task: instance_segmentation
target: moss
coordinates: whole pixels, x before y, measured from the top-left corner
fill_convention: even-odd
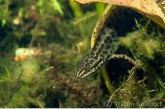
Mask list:
[[[146,40],[144,41],[143,48],[140,52],[144,54],[148,59],[154,59],[155,52],[156,53],[158,53],[159,52],[161,48],[161,44],[159,40],[155,40],[151,39],[147,41]]]
[[[128,33],[125,37],[121,37],[119,43],[120,46],[127,48],[122,54],[126,54],[134,58],[135,60],[136,61],[141,63],[136,65],[129,71],[129,75],[127,80],[123,82],[122,80],[119,84],[123,84],[118,88],[117,87],[115,94],[112,95],[110,100],[117,105],[115,106],[118,107],[164,107],[164,105],[162,101],[161,101],[165,95],[164,92],[164,87],[165,89],[164,82],[164,76],[163,76],[165,71],[164,67],[165,61],[165,51],[164,53],[165,46],[163,33],[158,32],[154,31],[150,33],[152,34],[147,33],[147,30],[142,29],[144,30],[138,30],[134,32],[130,33]],[[120,48],[117,49],[120,50]]]
[[[161,48],[161,40],[157,38],[156,40],[155,37],[147,34],[145,31],[139,30],[140,31],[136,31],[132,33],[127,34],[126,37],[124,37],[120,38],[120,45],[124,46],[130,49],[130,51],[137,57],[135,58],[140,58],[142,56],[149,59],[154,59],[156,53],[159,53]]]

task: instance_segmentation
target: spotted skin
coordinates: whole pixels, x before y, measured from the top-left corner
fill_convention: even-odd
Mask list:
[[[98,36],[95,41],[94,47],[92,48],[91,52],[84,56],[80,62],[79,61],[78,67],[76,73],[76,77],[83,78],[94,73],[96,71],[102,66],[105,61],[111,59],[111,57],[115,51],[114,49],[114,45],[113,43],[118,41],[117,35],[116,34],[114,30],[106,27],[104,27],[100,32]]]

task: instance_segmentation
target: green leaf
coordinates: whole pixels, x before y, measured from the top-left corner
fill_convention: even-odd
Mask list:
[[[62,16],[63,14],[63,10],[62,12],[61,6],[57,0],[50,0],[52,1],[54,10],[57,10]]]
[[[2,19],[2,27],[4,27],[6,23],[6,19]]]

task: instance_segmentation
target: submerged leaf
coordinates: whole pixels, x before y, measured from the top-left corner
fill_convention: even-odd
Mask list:
[[[165,16],[161,9],[156,3],[154,0],[75,0],[75,1],[85,4],[85,3],[96,2],[100,2],[100,1],[105,3],[109,3],[115,5],[125,6],[137,11],[138,12],[148,17],[158,24],[159,25],[165,29]]]

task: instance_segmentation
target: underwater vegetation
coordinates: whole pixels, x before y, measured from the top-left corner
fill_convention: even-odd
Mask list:
[[[143,31],[139,30],[141,31],[136,31],[132,33],[127,34],[127,36],[123,38],[121,38],[120,43],[122,45],[128,48],[134,55],[137,59],[139,59],[143,57],[148,59],[150,60],[154,59],[155,55],[156,54],[160,52],[161,48],[161,43],[162,43],[160,39],[157,37],[162,37],[160,36],[155,37],[150,35],[149,35],[144,31]]]
[[[0,25],[0,55],[0,107],[9,107],[11,108],[26,107],[84,107],[89,105],[93,106],[98,105],[98,101],[92,104],[96,98],[91,96],[95,94],[99,96],[102,92],[96,92],[97,89],[102,90],[96,85],[98,82],[88,79],[92,83],[89,85],[84,84],[84,81],[77,80],[74,76],[75,67],[79,59],[82,55],[87,50],[89,43],[89,38],[95,24],[98,18],[96,15],[95,9],[93,9],[94,5],[92,7],[87,6],[85,10],[82,10],[80,5],[75,2],[77,6],[76,7],[72,6],[72,0],[68,1],[64,0],[65,1],[59,0],[61,1],[53,0],[48,2],[43,0],[35,0],[31,2],[27,0],[23,1],[9,0],[0,0],[0,9],[3,10],[2,16],[0,16],[0,20],[2,25]],[[14,54],[16,50],[20,50],[22,49],[32,51],[36,49],[40,49],[42,51],[38,53],[25,53],[25,51],[19,54]],[[80,9],[78,13],[81,13],[81,16],[74,15],[75,11],[77,11],[77,7]],[[84,29],[84,25],[88,27],[88,30]],[[90,104],[85,104],[88,102]]]
[[[126,77],[126,75],[124,76],[128,79],[121,79],[119,84],[121,84],[121,85],[110,98],[110,101],[114,103],[117,107],[164,107],[164,102],[163,100],[165,96],[164,77],[164,73],[165,73],[164,69],[162,69],[165,64],[164,61],[165,56],[163,51],[165,50],[164,45],[163,40],[164,42],[164,36],[158,32],[152,31],[152,33],[150,36],[147,32],[147,29],[141,29],[131,33],[128,33],[125,37],[121,37],[120,40],[120,45],[119,49],[124,49],[129,54],[126,54],[134,58],[136,62],[136,64],[134,67],[127,71],[128,73]],[[128,68],[129,67],[123,64],[122,68],[124,66]],[[123,81],[125,82],[120,82]]]
[[[164,30],[147,20],[143,25],[141,22],[136,23],[134,31],[125,33],[127,35],[119,36],[119,40],[116,44],[116,50],[115,54],[124,54],[133,60],[135,64],[129,62],[123,58],[113,58],[105,63],[104,69],[107,73],[106,77],[111,84],[108,86],[100,69],[94,74],[86,78],[81,79],[75,77],[75,73],[78,62],[90,48],[90,37],[98,19],[102,14],[106,4],[99,2],[95,4],[86,5],[82,5],[72,0],[53,0],[49,1],[41,0],[35,0],[32,2],[27,0],[23,1],[0,0],[0,7],[3,11],[3,16],[0,16],[1,23],[0,30],[0,107],[13,108],[53,108],[92,107],[114,107],[118,108],[125,107],[134,107],[138,108],[153,107],[165,107],[165,37]],[[25,49],[30,51],[37,49],[42,50],[34,55],[26,55],[26,58],[21,58],[25,52],[18,56],[18,60],[14,60],[17,55],[13,53],[18,49]],[[137,22],[136,19],[133,21]]]

